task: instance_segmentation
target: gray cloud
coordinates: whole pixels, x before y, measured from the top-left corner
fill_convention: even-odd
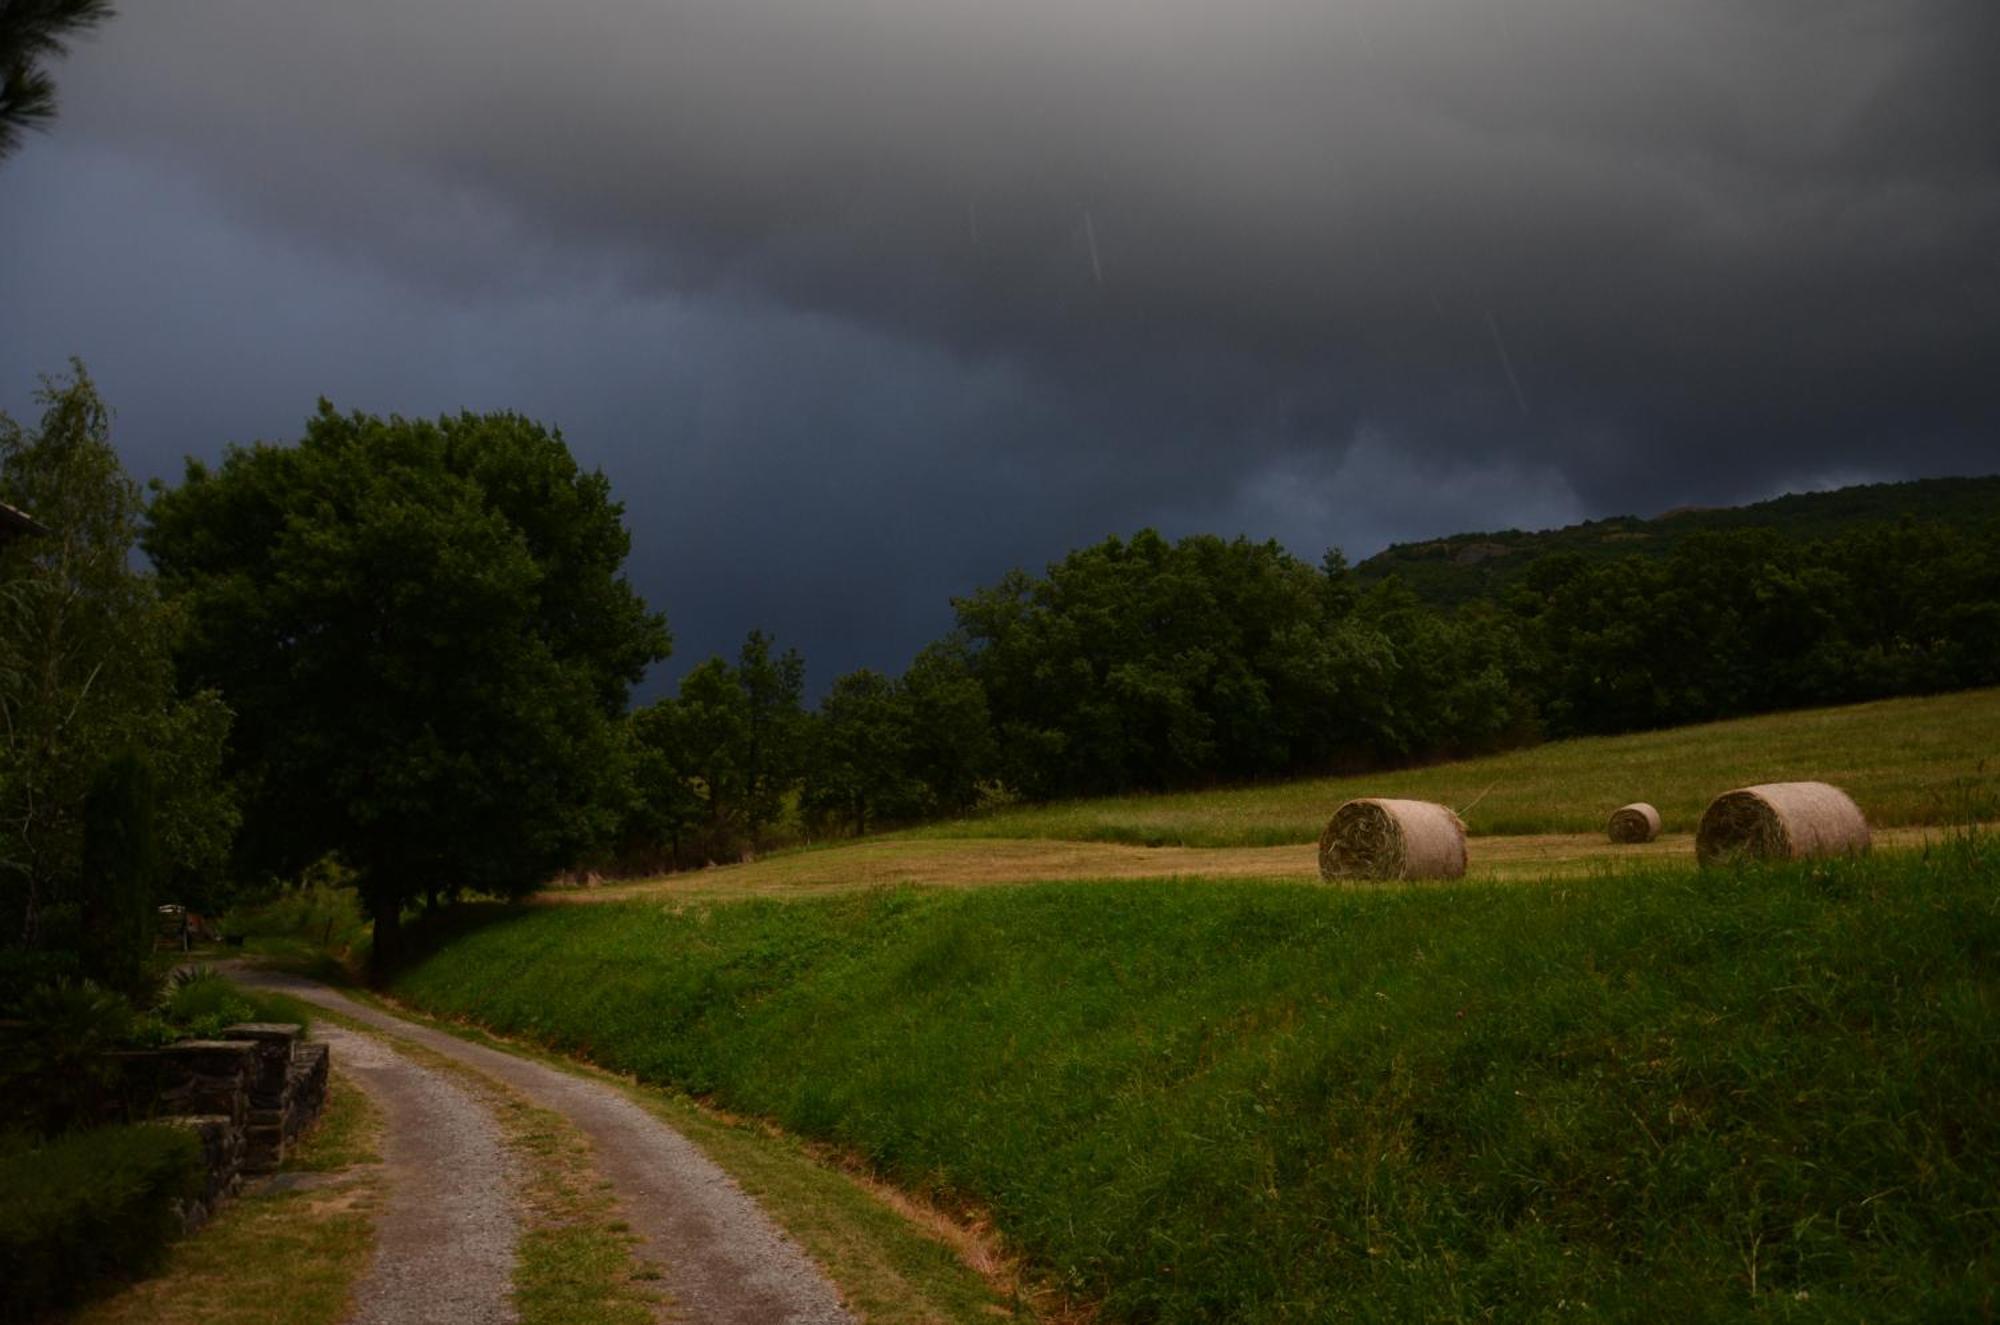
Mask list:
[[[639,532],[640,554],[688,644],[757,618],[839,665],[889,664],[944,620],[943,594],[1139,521],[1279,535],[1306,557],[1335,542],[1360,555],[1389,538],[1752,496],[1837,475],[1989,470],[2000,453],[2000,245],[2000,10],[1984,0],[1685,0],[1346,0],[1026,0],[1006,6],[932,0],[625,0],[231,5],[161,0],[127,13],[66,65],[60,138],[7,166],[0,188],[38,181],[38,202],[0,193],[0,226],[45,225],[58,249],[89,233],[144,258],[73,277],[97,311],[44,307],[0,371],[69,350],[126,357],[134,398],[177,402],[192,389],[161,364],[230,350],[264,365],[261,384],[178,405],[187,450],[263,429],[281,434],[321,390],[375,409],[510,404],[552,417],[671,533]],[[50,284],[17,260],[0,274],[18,296]]]

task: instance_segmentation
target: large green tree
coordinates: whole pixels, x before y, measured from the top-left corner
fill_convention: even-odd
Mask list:
[[[745,785],[744,818],[753,846],[761,845],[762,834],[784,814],[786,799],[801,776],[805,751],[805,721],[803,708],[804,660],[795,648],[774,655],[772,639],[759,630],[752,630],[739,652],[735,677],[744,694],[747,729],[743,758]]]
[[[850,829],[857,836],[864,834],[872,823],[881,818],[913,817],[924,809],[923,786],[913,773],[913,735],[917,724],[907,691],[889,678],[868,668],[838,676],[818,707],[802,796],[803,809],[815,818]]]
[[[74,34],[93,28],[114,15],[112,0],[0,0],[0,160],[19,148],[26,129],[43,126],[54,117],[56,102],[54,81],[47,68],[48,61],[66,54],[68,41]]]
[[[1006,781],[1035,797],[1153,788],[1314,768],[1372,734],[1356,717],[1376,707],[1389,670],[1382,636],[1347,614],[1352,595],[1325,572],[1293,559],[1275,544],[1197,536],[1174,543],[1147,529],[1073,552],[1037,579],[1017,571],[955,603],[974,675],[986,692]]]
[[[748,764],[750,719],[748,698],[727,661],[715,656],[698,665],[683,678],[674,697],[665,698],[634,716],[634,736],[654,771],[670,770],[679,785],[654,789],[655,805],[670,819],[684,818],[693,835],[697,854],[707,863],[737,859],[745,831],[750,783]]]
[[[625,769],[627,795],[622,824],[616,844],[615,863],[619,868],[653,871],[680,869],[705,850],[705,802],[690,773],[692,755],[682,709],[674,699],[664,699],[629,715],[625,730]]]
[[[218,770],[230,715],[212,691],[176,699],[171,653],[176,621],[150,577],[132,568],[132,554],[144,503],[110,443],[110,413],[80,363],[69,377],[47,379],[38,397],[45,410],[33,430],[0,415],[0,501],[33,512],[46,531],[0,545],[0,904],[5,943],[31,950],[77,952],[85,922],[128,927],[134,910],[150,904],[150,880],[170,886],[179,901],[216,901],[213,888],[237,820]],[[144,797],[157,866],[140,881],[86,868],[88,800],[108,764],[144,750],[146,770],[126,780],[157,783]],[[116,906],[94,890],[116,888]]]
[[[733,861],[761,845],[765,832],[785,814],[807,755],[807,718],[801,706],[805,666],[795,648],[776,653],[770,636],[753,629],[734,663],[712,656],[683,677],[676,692],[633,715],[629,730],[631,804],[622,846],[633,861],[665,853],[678,863],[686,846],[703,862]]]
[[[240,716],[232,757],[246,805],[239,869],[282,877],[329,853],[353,868],[374,927],[378,963],[399,956],[399,914],[413,900],[470,889],[512,895],[529,890],[615,831],[623,800],[619,725],[631,686],[670,646],[663,618],[649,611],[621,573],[630,541],[604,476],[580,471],[560,435],[509,412],[422,420],[339,413],[324,401],[297,445],[232,448],[216,470],[190,461],[183,485],[156,498],[144,546],[190,617],[181,660],[186,683],[218,687]]]

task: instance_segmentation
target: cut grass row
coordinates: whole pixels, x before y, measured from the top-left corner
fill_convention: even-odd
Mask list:
[[[1666,867],[1594,882],[1338,890],[1291,884],[1125,882],[953,892],[894,890],[805,902],[525,908],[465,932],[398,980],[398,996],[688,1090],[856,1154],[907,1189],[984,1206],[1014,1248],[1117,1320],[1539,1318],[1563,1303],[1606,1319],[1976,1319],[2000,1289],[2000,1106],[2000,926],[1994,846],[1977,838],[1915,854],[1711,874]]]
[[[677,873],[642,881],[546,891],[536,900],[563,904],[649,900],[674,903],[829,896],[897,885],[967,888],[1055,881],[1160,878],[1318,881],[1318,852],[1315,844],[1262,847],[1153,847],[1044,839],[966,839],[898,837],[866,839],[829,850],[783,853],[747,863]],[[1469,843],[1468,880],[1492,882],[1592,878],[1695,861],[1693,835],[1671,834],[1646,844],[1614,845],[1601,834],[1478,837]],[[1944,840],[1963,829],[1907,827],[1876,830],[1875,851],[1897,853]]]
[[[1691,832],[1709,798],[1733,787],[1771,781],[1819,779],[1847,788],[1876,826],[1951,824],[2000,817],[2000,690],[1988,690],[1779,714],[1647,733],[1559,742],[1497,756],[1411,770],[1173,794],[1084,800],[1021,808],[914,829],[909,836],[1057,839],[1203,847],[1260,846],[1315,841],[1337,804],[1361,795],[1412,797],[1465,808],[1468,830],[1475,835],[1601,833],[1612,809],[1638,799],[1660,808],[1668,832]]]

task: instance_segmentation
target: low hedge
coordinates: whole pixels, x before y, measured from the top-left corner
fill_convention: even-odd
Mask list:
[[[48,1142],[16,1135],[0,1139],[0,1308],[0,1319],[21,1320],[75,1300],[84,1289],[109,1276],[140,1274],[151,1268],[180,1228],[177,1202],[198,1192],[202,1178],[202,1158],[197,1138],[190,1132],[160,1124],[108,1127],[73,1133]]]

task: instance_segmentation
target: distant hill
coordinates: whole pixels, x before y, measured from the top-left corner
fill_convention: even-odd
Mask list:
[[[1498,592],[1542,556],[1567,552],[1602,561],[1633,554],[1664,555],[1678,542],[1697,532],[1765,528],[1803,541],[1830,536],[1858,525],[1913,518],[1962,526],[1981,526],[2000,519],[2000,476],[1972,478],[1945,478],[1854,486],[1826,492],[1794,494],[1740,507],[1682,507],[1651,518],[1631,516],[1613,517],[1542,532],[1508,531],[1460,534],[1420,543],[1395,544],[1356,567],[1364,584],[1397,575],[1425,600],[1441,605],[1452,605]]]

